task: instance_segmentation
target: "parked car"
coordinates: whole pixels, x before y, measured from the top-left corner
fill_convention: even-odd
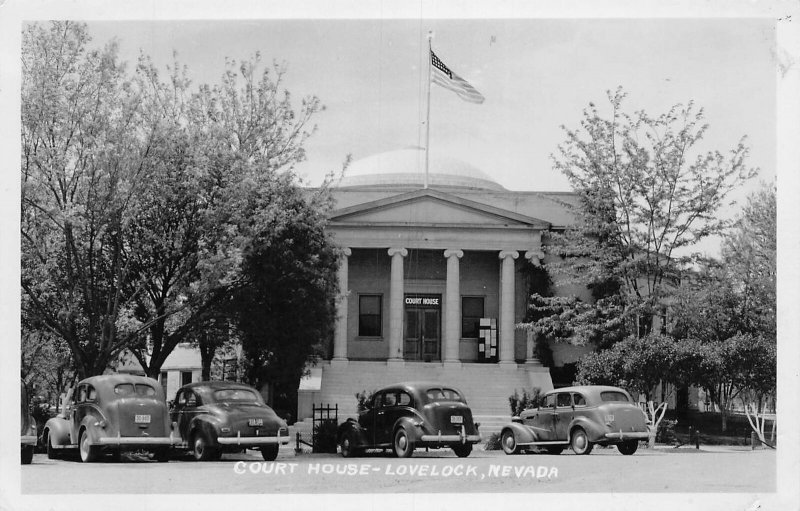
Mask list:
[[[550,391],[543,396],[537,408],[525,410],[501,430],[501,444],[505,454],[516,454],[524,450],[541,447],[551,454],[560,454],[568,445],[577,454],[589,454],[595,445],[616,445],[621,454],[630,455],[636,452],[639,441],[648,439],[647,417],[627,392],[620,388],[608,386],[574,386]]]
[[[417,382],[407,382],[388,386],[375,392],[365,405],[366,409],[360,412],[358,419],[349,419],[338,428],[337,439],[343,457],[355,456],[367,449],[392,449],[397,457],[411,457],[416,447],[452,448],[457,456],[466,457],[471,453],[473,444],[481,441],[478,424],[474,423],[471,411],[461,393],[455,388],[439,383]]]
[[[191,450],[196,460],[208,460],[219,459],[223,452],[238,452],[246,449],[259,448],[265,461],[276,460],[280,445],[289,444],[288,426],[264,401],[260,393],[250,386],[232,382],[217,381],[192,383],[184,386],[178,390],[170,413],[180,437],[179,447]]]
[[[111,453],[117,460],[122,450],[149,450],[158,461],[165,462],[169,460],[169,449],[174,443],[163,389],[155,380],[141,376],[119,374],[94,376],[80,381],[76,387],[68,392],[62,412],[46,422],[43,433],[43,441],[49,458],[55,458],[65,451],[77,449],[83,462],[97,461],[104,454]]]
[[[21,426],[21,464],[30,464],[32,461],[35,447],[37,443],[37,433],[36,424],[29,411],[29,401],[24,383],[21,382],[21,396],[20,400],[21,406],[20,412]]]

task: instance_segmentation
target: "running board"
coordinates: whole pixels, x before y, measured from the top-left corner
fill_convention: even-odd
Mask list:
[[[515,445],[521,446],[536,445],[561,445],[568,446],[570,442],[560,441],[544,441],[542,442],[519,442]]]

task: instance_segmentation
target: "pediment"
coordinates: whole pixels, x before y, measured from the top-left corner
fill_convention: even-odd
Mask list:
[[[421,190],[413,192],[333,211],[331,222],[338,224],[407,225],[485,226],[494,226],[546,228],[550,225],[543,221],[491,206],[433,190]]]

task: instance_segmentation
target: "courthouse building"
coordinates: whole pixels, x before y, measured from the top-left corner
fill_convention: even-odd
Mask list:
[[[356,393],[398,381],[420,379],[441,381],[462,388],[475,414],[508,414],[508,397],[516,390],[554,387],[548,370],[536,359],[532,334],[515,326],[524,320],[530,288],[522,268],[527,264],[539,265],[543,262],[542,233],[562,229],[572,221],[566,204],[576,201],[573,193],[508,191],[488,174],[457,159],[431,157],[427,177],[424,171],[424,152],[418,149],[405,149],[376,155],[354,162],[332,192],[336,203],[328,228],[343,251],[338,277],[342,292],[337,303],[338,317],[329,359],[321,361],[301,383],[299,395],[299,418],[311,416],[311,402],[337,404],[345,415],[356,413]],[[555,366],[573,362],[588,349],[559,344],[552,346]],[[529,180],[520,186],[535,186],[535,173]]]

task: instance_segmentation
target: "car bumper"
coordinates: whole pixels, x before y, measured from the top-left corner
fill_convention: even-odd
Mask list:
[[[21,445],[34,445],[34,447],[37,443],[37,437],[32,435],[25,435],[21,436]]]
[[[252,437],[248,436],[226,437],[218,437],[217,441],[220,445],[227,446],[253,446],[272,445],[276,444],[281,445],[287,445],[290,439],[288,435],[284,436],[276,435],[278,436],[266,436]]]
[[[102,437],[93,442],[92,445],[109,446],[171,446],[176,443],[172,437]]]
[[[631,440],[647,440],[649,436],[649,432],[624,432],[621,431],[617,432],[607,433],[603,436],[607,439],[612,440],[618,440],[622,441]]]
[[[438,444],[449,443],[447,444],[456,443],[477,443],[481,441],[480,435],[464,435],[466,436],[458,435],[422,435],[419,440],[424,443],[431,443]]]

